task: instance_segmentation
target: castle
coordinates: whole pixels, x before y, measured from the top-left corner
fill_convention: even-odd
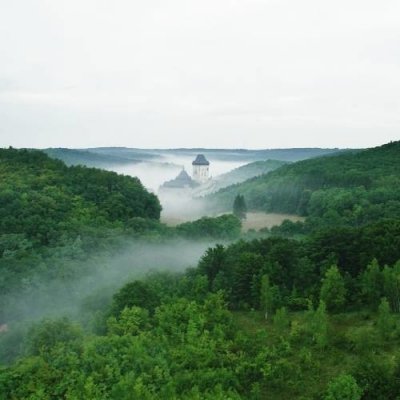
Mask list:
[[[208,181],[209,179],[209,166],[210,164],[203,154],[199,154],[196,158],[192,163],[193,169],[193,179],[200,184],[202,184]]]
[[[183,169],[178,175],[175,179],[166,182],[160,187],[160,191],[179,190],[190,190],[200,186],[210,180],[209,173],[209,169],[210,163],[203,154],[198,154],[196,158],[192,163],[193,169],[193,178]]]

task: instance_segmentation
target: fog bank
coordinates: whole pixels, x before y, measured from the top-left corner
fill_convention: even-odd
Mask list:
[[[44,317],[59,317],[63,315],[77,315],[85,299],[100,292],[103,299],[109,299],[121,286],[130,281],[141,278],[151,271],[163,271],[178,272],[197,265],[198,261],[208,247],[213,245],[213,242],[197,242],[180,239],[166,241],[162,243],[144,243],[140,241],[128,243],[118,251],[117,255],[105,255],[100,252],[96,258],[72,264],[71,270],[63,266],[61,275],[50,279],[45,283],[33,282],[22,291],[10,293],[6,313],[6,322],[40,319]]]

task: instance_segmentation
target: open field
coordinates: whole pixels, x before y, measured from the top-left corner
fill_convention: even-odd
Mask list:
[[[295,222],[304,220],[304,218],[299,216],[294,215],[273,213],[253,212],[247,212],[246,219],[242,221],[242,230],[246,232],[250,229],[259,230],[266,227],[270,228],[273,226],[280,225],[285,219]]]
[[[245,220],[242,221],[242,229],[244,233],[250,229],[259,230],[263,228],[270,228],[273,226],[280,225],[283,221],[287,219],[294,222],[301,221],[305,218],[298,216],[294,215],[273,213],[253,212],[248,212]],[[185,222],[192,221],[198,218],[193,217],[183,216],[168,214],[161,216],[161,222],[166,224],[169,226],[175,226]],[[218,215],[207,215],[214,217]]]
[[[195,220],[192,218],[188,218],[176,216],[168,215],[162,215],[161,218],[161,222],[171,227],[172,227],[176,226],[185,222],[191,221]]]

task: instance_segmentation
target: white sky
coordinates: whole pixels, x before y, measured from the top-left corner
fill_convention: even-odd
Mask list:
[[[0,146],[33,147],[61,146],[70,147],[113,146],[148,147],[236,147],[259,148],[291,147],[366,147],[400,139],[400,0],[394,0],[144,0],[0,0]]]

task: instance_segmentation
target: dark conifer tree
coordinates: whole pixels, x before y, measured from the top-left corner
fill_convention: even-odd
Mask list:
[[[238,194],[235,199],[233,205],[233,214],[239,218],[241,219],[245,219],[246,217],[247,208],[245,200],[243,195]]]

